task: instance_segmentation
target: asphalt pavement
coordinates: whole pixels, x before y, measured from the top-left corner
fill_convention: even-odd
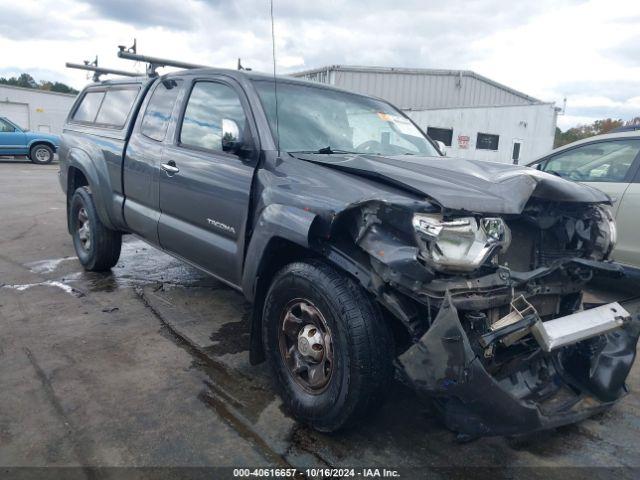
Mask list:
[[[640,463],[640,367],[636,364],[628,381],[632,392],[610,411],[578,424],[519,438],[484,438],[463,444],[439,423],[430,408],[399,383],[390,386],[389,398],[378,413],[356,429],[331,435],[320,434],[294,422],[282,409],[265,365],[249,366],[246,320],[251,308],[237,292],[135,238],[126,236],[121,258],[110,274],[85,273],[76,258],[66,226],[64,197],[57,182],[57,165],[40,166],[21,161],[1,160],[0,174],[0,472],[16,473],[15,467],[48,467],[37,472],[62,472],[51,467],[74,467],[64,471],[85,479],[106,474],[95,467],[314,467],[401,468],[405,478],[450,476],[452,467],[466,467],[467,475],[483,467],[499,467],[487,471],[491,478],[508,477],[513,468],[521,478],[547,478],[553,467],[564,467],[562,477],[579,478],[586,474],[632,478]],[[625,298],[628,294],[616,289],[593,294]],[[114,479],[120,476],[117,469],[110,471]]]

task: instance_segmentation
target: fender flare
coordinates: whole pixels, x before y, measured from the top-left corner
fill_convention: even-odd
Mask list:
[[[113,221],[111,213],[108,208],[113,202],[110,197],[112,194],[109,177],[107,171],[96,167],[96,164],[86,152],[78,148],[71,148],[68,153],[67,180],[68,183],[68,170],[72,167],[77,169],[83,173],[89,184],[89,187],[95,200],[95,205],[99,218],[106,227],[113,230],[118,230]]]
[[[242,279],[242,289],[245,296],[250,302],[254,304],[253,313],[250,318],[250,362],[255,365],[265,360],[262,342],[262,298],[256,299],[257,288],[266,257],[269,253],[274,240],[286,240],[306,249],[310,248],[310,237],[314,222],[318,218],[316,214],[300,208],[277,204],[273,204],[264,208],[257,220],[246,254]]]
[[[309,242],[312,226],[317,217],[315,213],[300,208],[278,204],[271,204],[263,209],[255,224],[254,230],[246,252],[242,278],[242,289],[247,299],[252,302],[255,297],[257,281],[261,267],[264,263],[264,258],[273,239],[283,239],[294,243],[304,248],[310,248]]]
[[[44,144],[52,148],[53,152],[57,152],[58,148],[58,147],[54,142],[49,139],[36,138],[29,141],[26,146],[27,151],[30,153],[32,147],[37,144]]]

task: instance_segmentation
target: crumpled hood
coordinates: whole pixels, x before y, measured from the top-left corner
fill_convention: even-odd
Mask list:
[[[438,203],[445,209],[498,214],[520,214],[531,196],[561,202],[598,203],[612,203],[608,196],[596,189],[527,167],[490,162],[441,157],[395,156],[352,155],[291,154],[297,158],[389,183],[426,196]]]

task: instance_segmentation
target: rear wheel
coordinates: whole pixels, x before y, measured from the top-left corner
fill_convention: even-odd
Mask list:
[[[54,155],[53,149],[49,146],[44,144],[39,144],[32,147],[30,151],[29,157],[32,162],[38,164],[48,164],[52,162]]]
[[[87,271],[107,271],[116,264],[120,255],[122,238],[121,233],[108,229],[101,221],[98,216],[92,196],[88,187],[84,186],[77,189],[72,197],[69,214],[69,219],[75,251],[81,263]]]
[[[392,347],[390,334],[378,308],[370,299],[362,288],[347,276],[320,261],[289,264],[275,276],[266,298],[263,314],[263,338],[266,354],[274,372],[285,405],[295,417],[321,431],[334,431],[359,421],[379,405],[392,377]]]

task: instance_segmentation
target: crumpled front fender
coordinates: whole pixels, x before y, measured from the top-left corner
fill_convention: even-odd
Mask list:
[[[555,427],[584,419],[610,406],[627,391],[624,383],[633,362],[640,329],[640,319],[635,319],[623,328],[606,335],[607,345],[592,362],[569,366],[566,361],[573,356],[570,348],[561,350],[564,357],[561,363],[554,355],[549,357],[552,375],[548,385],[557,388],[553,394],[539,397],[527,391],[526,374],[514,375],[505,381],[500,381],[489,374],[474,351],[460,321],[456,310],[449,295],[445,300],[433,324],[420,340],[399,357],[404,375],[417,391],[434,399],[444,417],[445,424],[452,430],[473,436],[520,434]],[[530,367],[523,361],[523,373]],[[588,369],[595,364],[595,370]]]

